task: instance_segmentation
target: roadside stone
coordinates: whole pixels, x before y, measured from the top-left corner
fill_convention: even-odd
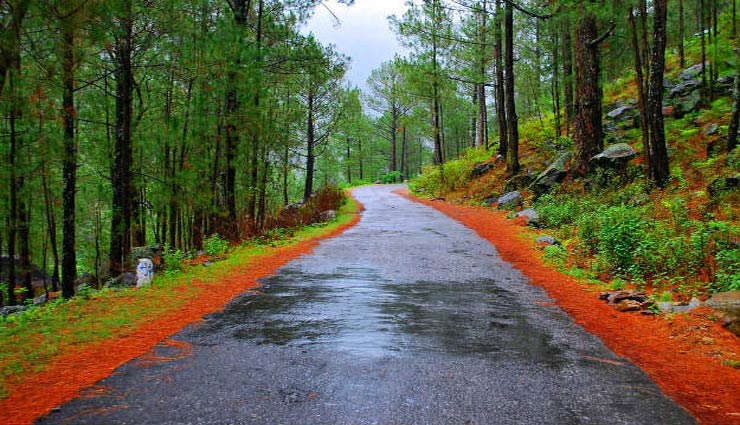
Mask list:
[[[673,305],[672,312],[677,313],[686,313],[691,311],[702,306],[703,304],[698,298],[693,297],[687,305]]]
[[[546,246],[561,245],[560,241],[555,238],[555,237],[548,235],[542,235],[536,239],[536,243],[541,246]]]
[[[148,258],[140,258],[136,270],[136,287],[139,288],[147,286],[152,282],[154,275],[154,264],[152,260]]]
[[[537,177],[530,186],[530,189],[538,196],[549,192],[553,189],[555,185],[561,183],[567,174],[567,165],[570,158],[570,153],[566,152],[558,155],[554,161],[541,173]]]
[[[628,299],[624,299],[615,304],[615,310],[622,312],[627,312],[640,311],[642,308],[642,303],[634,300]]]
[[[514,191],[505,194],[498,198],[498,209],[513,209],[521,205],[523,201],[522,194],[518,191]]]
[[[474,178],[478,178],[482,176],[488,172],[492,167],[491,163],[487,162],[483,162],[485,163],[478,164],[474,167],[470,175]]]
[[[535,226],[535,227],[539,225],[541,220],[539,214],[533,209],[526,209],[517,213],[516,216],[517,218],[521,217],[525,217],[526,224],[530,226]]]
[[[732,314],[740,315],[740,290],[738,291],[731,291],[719,293],[713,295],[705,302],[709,307]]]
[[[336,211],[332,210],[328,210],[320,213],[320,221],[325,222],[327,222],[335,220],[337,216]]]
[[[498,200],[499,197],[494,195],[486,198],[483,200],[483,204],[489,207],[493,206]]]

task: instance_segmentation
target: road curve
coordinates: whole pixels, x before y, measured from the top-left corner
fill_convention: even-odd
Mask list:
[[[367,207],[359,224],[340,236],[322,242],[312,253],[293,261],[262,282],[263,289],[238,296],[221,312],[209,316],[154,348],[150,354],[120,367],[111,377],[37,422],[41,424],[534,424],[695,424],[688,413],[668,399],[640,369],[609,351],[599,340],[579,327],[538,288],[529,285],[521,273],[500,259],[494,247],[470,230],[429,207],[414,203],[390,192],[398,186],[373,186],[357,189],[354,196]]]

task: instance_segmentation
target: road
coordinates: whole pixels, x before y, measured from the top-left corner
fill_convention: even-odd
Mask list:
[[[640,369],[609,351],[599,339],[580,328],[538,288],[529,286],[520,272],[501,260],[494,247],[467,228],[436,211],[393,194],[394,185],[358,188],[354,196],[367,207],[359,224],[338,237],[322,242],[315,251],[292,262],[264,281],[260,291],[241,294],[222,311],[184,330],[155,348],[155,354],[132,361],[88,391],[86,396],[70,402],[37,423],[118,424],[666,424],[696,423],[684,410],[672,402]]]

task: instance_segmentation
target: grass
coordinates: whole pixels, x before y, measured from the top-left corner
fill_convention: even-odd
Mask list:
[[[274,252],[277,246],[288,246],[329,234],[352,220],[359,205],[351,198],[338,212],[337,219],[328,224],[307,226],[297,231],[291,236],[271,243],[264,240],[247,242],[233,250],[227,258],[208,267],[197,266],[187,267],[177,275],[158,275],[150,286],[145,288],[108,289],[92,292],[88,299],[80,297],[67,301],[58,301],[11,316],[0,322],[0,399],[8,395],[8,384],[22,379],[23,374],[41,371],[50,360],[56,356],[94,344],[106,339],[126,335],[145,323],[175,313],[187,303],[200,295],[209,285],[218,286],[220,280],[242,267]]]

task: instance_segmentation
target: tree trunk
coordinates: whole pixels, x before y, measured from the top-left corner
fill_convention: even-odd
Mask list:
[[[587,171],[589,160],[603,149],[601,105],[601,91],[599,85],[600,70],[598,36],[595,16],[582,8],[576,30],[575,49],[576,114],[574,125],[574,141],[576,152],[571,172],[574,177],[580,177],[585,175]]]
[[[643,140],[643,153],[648,174],[650,173],[650,157],[651,153],[650,144],[650,128],[651,128],[648,111],[647,94],[644,89],[645,85],[643,71],[642,57],[638,40],[637,29],[634,13],[634,9],[630,7],[628,16],[631,35],[633,52],[635,61],[636,83],[638,94],[638,99],[640,112],[641,128]]]
[[[565,18],[566,20],[564,24],[562,44],[563,62],[562,68],[563,74],[563,84],[564,100],[566,116],[566,135],[570,137],[571,131],[571,125],[575,119],[575,109],[573,81],[573,61],[571,28],[569,18]]]
[[[74,49],[74,37],[71,31],[65,30],[63,34],[63,107],[62,115],[64,152],[63,161],[63,176],[64,180],[63,199],[63,232],[62,255],[62,295],[66,300],[74,296],[74,284],[77,277],[76,242],[76,182],[77,160],[77,148],[75,138],[75,130],[76,112],[74,104],[74,92],[75,88],[74,73],[75,64]],[[55,238],[52,238],[52,243],[55,243]]]
[[[506,112],[505,85],[502,54],[503,56],[503,46],[501,28],[501,12],[502,8],[501,4],[502,0],[496,0],[496,7],[494,23],[494,60],[496,76],[495,91],[495,98],[497,119],[499,138],[499,144],[498,155],[506,158],[508,150],[508,133]]]
[[[731,151],[737,147],[738,143],[738,135],[740,124],[740,67],[738,67],[735,77],[733,92],[732,115],[728,132],[728,150]],[[736,46],[735,51],[738,60],[740,60],[740,46]]]
[[[307,146],[306,169],[306,175],[304,187],[304,194],[303,199],[304,203],[308,202],[313,191],[313,185],[315,161],[314,145],[315,141],[314,107],[314,94],[309,92],[307,105],[308,109],[307,127]]]
[[[488,119],[487,114],[486,89],[486,71],[488,63],[486,52],[487,38],[487,1],[483,0],[480,5],[481,9],[479,14],[480,26],[480,35],[479,40],[480,44],[479,61],[479,81],[475,88],[476,90],[478,116],[476,133],[477,137],[476,145],[479,147],[487,145],[488,138],[487,131],[487,123]]]
[[[346,175],[347,183],[351,185],[352,184],[351,161],[351,141],[349,136],[347,134],[346,139]]]
[[[505,9],[505,83],[506,113],[506,117],[508,133],[508,150],[506,158],[506,170],[508,175],[511,176],[518,174],[520,168],[518,146],[519,139],[518,130],[518,118],[516,113],[515,92],[514,64],[513,27],[513,7],[511,3],[507,1]]]
[[[705,5],[704,0],[699,0],[699,10],[700,32],[701,56],[701,68],[702,90],[701,88],[702,96],[702,102],[705,102],[709,98],[708,89],[708,79],[706,73],[706,62],[707,58],[706,53],[706,35],[705,37],[706,22]]]
[[[121,17],[121,31],[115,42],[116,59],[116,110],[114,164],[112,176],[112,186],[113,190],[110,261],[110,272],[112,276],[117,276],[125,270],[131,244],[130,240],[132,192],[132,178],[131,173],[132,153],[131,127],[133,111],[133,70],[132,66],[133,18],[131,0],[124,0],[125,16]]]
[[[432,104],[432,127],[434,146],[434,165],[442,165],[444,162],[442,141],[441,137],[440,116],[439,91],[438,72],[437,49],[436,40],[433,41],[432,58],[433,73],[432,74],[433,95]]]
[[[679,16],[678,25],[678,32],[679,42],[678,46],[679,54],[680,66],[683,70],[686,66],[685,58],[684,39],[684,0],[678,0],[678,9]],[[733,7],[735,1],[733,0]],[[733,20],[733,26],[734,24],[734,18]]]
[[[390,171],[393,172],[397,171],[397,142],[398,120],[399,113],[397,105],[394,103],[391,110],[391,150],[390,154],[391,159],[390,164]]]
[[[662,109],[662,97],[665,62],[666,32],[667,0],[654,0],[653,6],[654,12],[653,47],[651,56],[650,88],[648,101],[651,115],[651,135],[652,139],[651,148],[651,175],[657,186],[663,187],[667,184],[669,177],[669,164],[666,145]]]
[[[55,292],[59,291],[59,284],[60,280],[59,269],[60,268],[59,253],[57,243],[57,231],[56,218],[52,201],[52,194],[48,185],[48,170],[44,170],[42,174],[42,189],[44,193],[45,209],[46,218],[49,237],[49,244],[52,250],[53,264],[53,269],[51,279],[52,287],[52,291]]]

